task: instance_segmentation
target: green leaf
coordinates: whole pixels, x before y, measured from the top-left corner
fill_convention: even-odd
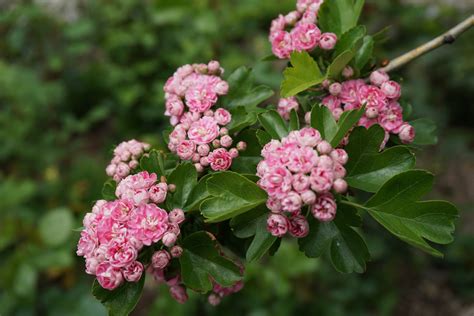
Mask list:
[[[292,109],[290,113],[290,117],[289,128],[290,131],[295,130],[299,130],[300,128],[300,124],[298,115],[296,111],[297,110]]]
[[[290,60],[292,67],[288,67],[283,71],[284,79],[281,85],[281,93],[282,97],[288,97],[293,96],[313,86],[322,82],[326,77],[321,72],[317,64],[311,56],[305,51],[301,52],[292,52]]]
[[[115,194],[116,187],[117,185],[115,181],[113,180],[107,180],[104,184],[102,190],[102,198],[108,201],[111,201],[116,199],[117,198]]]
[[[374,46],[374,42],[373,37],[368,35],[364,37],[362,46],[358,49],[354,58],[354,64],[355,68],[359,71],[362,70],[372,57],[373,53]]]
[[[351,187],[357,188],[369,192],[375,192],[389,179],[398,174],[414,167],[415,163],[415,158],[408,148],[402,146],[398,146],[387,149],[379,153],[379,148],[384,136],[384,131],[380,126],[375,125],[367,129],[360,127],[354,129],[349,139],[349,143],[345,148],[349,157],[349,161],[345,166],[347,173],[345,179]]]
[[[165,159],[162,153],[157,151],[158,150],[151,150],[148,154],[148,156],[143,156],[140,160],[140,168],[147,171],[151,173],[156,173],[159,177],[163,175],[165,175]]]
[[[183,208],[187,204],[188,198],[193,190],[197,183],[197,172],[195,166],[188,162],[184,162],[177,166],[171,173],[168,179],[168,184],[174,184],[176,188],[175,192],[170,194],[172,197],[168,197],[166,201],[170,209],[177,208]]]
[[[261,155],[261,150],[262,148],[259,144],[256,134],[257,130],[255,129],[246,129],[240,133],[235,139],[234,137],[234,143],[237,143],[241,141],[245,142],[247,145],[246,150],[240,152],[238,157],[233,159],[231,169],[236,172],[243,174],[256,174],[256,167],[262,158]]]
[[[349,30],[343,34],[340,38],[337,43],[334,51],[331,57],[335,58],[345,52],[348,51],[356,52],[362,44],[363,39],[366,34],[366,29],[364,25],[359,25]]]
[[[333,61],[329,66],[327,70],[327,74],[326,76],[333,79],[339,77],[339,76],[345,67],[351,61],[355,54],[355,52],[351,51],[347,50],[349,51],[345,51],[336,57]]]
[[[230,110],[231,116],[232,114],[232,119],[230,123],[229,123],[227,127],[230,134],[238,133],[245,128],[249,126],[254,125],[257,121],[257,115],[260,111],[247,111],[243,106],[239,106]]]
[[[315,128],[320,132],[323,139],[327,140],[331,140],[336,135],[338,128],[337,124],[330,110],[325,106],[321,105],[317,105],[312,108],[311,115],[311,127]]]
[[[255,87],[251,69],[246,67],[240,67],[233,72],[228,78],[229,92],[223,99],[223,103],[230,109],[242,106],[246,108],[252,108],[269,98],[274,94],[273,90],[266,86],[261,85]]]
[[[220,172],[212,175],[207,181],[207,187],[208,191],[212,197],[205,200],[201,205],[201,212],[208,222],[218,222],[226,220],[246,212],[266,202],[267,194],[253,182],[241,175],[233,172]]]
[[[366,263],[370,258],[367,247],[361,235],[352,227],[360,225],[361,221],[354,208],[340,203],[335,221],[327,222],[320,222],[312,217],[309,219],[310,225],[310,233],[304,238],[298,240],[300,248],[308,257],[314,258],[319,257],[325,253],[328,252],[335,268],[340,272],[346,273],[355,272],[362,273],[366,267]]]
[[[236,236],[240,238],[248,238],[254,236],[252,241],[247,250],[246,259],[248,262],[257,261],[267,253],[277,239],[278,238],[268,233],[266,221],[268,217],[269,211],[266,207],[261,207],[248,212],[233,218],[230,224]]]
[[[238,266],[231,261],[225,258],[219,254],[217,242],[210,237],[206,232],[201,231],[191,234],[183,240],[182,245],[184,251],[179,259],[181,267],[181,275],[183,283],[188,287],[199,292],[207,292],[212,289],[211,277],[219,284],[223,286],[230,286],[241,279],[241,277]]]
[[[330,144],[334,147],[338,146],[342,140],[346,135],[351,128],[356,124],[365,112],[365,106],[360,107],[362,108],[344,112],[341,116],[337,124],[338,125],[338,129],[336,133],[330,141]]]
[[[72,215],[72,211],[66,208],[59,208],[54,210],[50,211],[40,218],[38,227],[41,238],[43,242],[49,246],[57,246],[62,244],[66,242],[70,236],[73,230],[74,226],[74,219]]]
[[[107,309],[110,316],[128,316],[134,309],[141,296],[144,284],[145,274],[142,277],[138,282],[126,282],[115,290],[110,291],[110,290],[103,289],[95,279],[92,289],[92,293]]]
[[[264,146],[271,141],[272,137],[271,139],[271,135],[264,131],[259,129],[258,131],[257,129],[256,136],[257,138],[259,143],[262,147]]]
[[[182,209],[185,211],[192,211],[199,210],[200,204],[207,198],[211,197],[211,196],[207,189],[207,181],[212,175],[213,174],[209,173],[199,179],[199,181],[195,187],[194,185],[194,187],[186,202],[186,206]]]
[[[259,121],[262,126],[269,134],[273,139],[280,139],[288,135],[288,128],[285,121],[283,119],[275,110],[270,110],[264,113],[263,113],[258,116]]]
[[[325,1],[321,6],[318,13],[318,24],[323,32],[333,32],[339,37],[348,30],[356,26],[365,0],[332,0],[330,1]]]
[[[423,250],[435,256],[442,256],[442,253],[432,247],[427,241],[442,244],[450,243],[453,239],[452,234],[454,230],[454,221],[457,217],[457,211],[456,207],[445,201],[425,201],[421,202],[417,201],[419,199],[431,190],[433,182],[433,175],[423,170],[411,170],[400,174],[387,181],[373,197],[367,201],[362,208],[366,209],[371,216],[393,234],[402,240]]]
[[[423,118],[408,122],[415,128],[415,138],[412,144],[415,145],[433,145],[437,143],[438,139],[436,131],[437,128],[435,123],[429,119]]]

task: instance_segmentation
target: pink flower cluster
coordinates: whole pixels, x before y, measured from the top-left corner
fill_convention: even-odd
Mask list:
[[[328,86],[329,94],[321,102],[332,111],[334,117],[338,119],[344,111],[356,109],[365,105],[366,109],[365,113],[360,120],[358,124],[367,128],[375,124],[379,124],[384,128],[386,135],[383,147],[388,139],[390,134],[397,134],[403,143],[410,143],[414,140],[415,132],[413,127],[403,120],[403,110],[398,101],[401,95],[401,86],[396,82],[390,80],[388,75],[381,71],[374,71],[370,77],[370,84],[365,83],[363,79],[349,80],[342,83],[334,82]]]
[[[84,228],[77,246],[77,254],[84,257],[86,261],[86,272],[96,276],[99,283],[104,289],[113,290],[125,281],[136,282],[140,279],[144,269],[143,264],[137,259],[140,251],[144,246],[149,246],[161,241],[166,245],[174,244],[179,233],[179,224],[184,215],[175,216],[173,212],[169,213],[156,205],[165,201],[167,190],[167,184],[163,182],[158,183],[156,174],[144,171],[137,174],[128,176],[119,183],[116,190],[117,199],[113,201],[98,200],[91,212],[86,214],[83,221]]]
[[[134,139],[122,142],[113,151],[114,155],[113,159],[107,167],[106,170],[107,175],[113,178],[117,182],[118,182],[130,174],[130,171],[136,168],[139,164],[139,158],[144,154],[150,149],[150,145],[146,143],[140,142]]]
[[[296,10],[291,12],[286,15],[280,15],[272,21],[269,38],[272,46],[272,51],[274,55],[281,59],[288,58],[293,51],[310,51],[314,49],[318,46],[324,50],[330,50],[335,47],[337,40],[336,34],[332,33],[322,33],[316,24],[319,8],[324,0],[298,0]]]
[[[227,82],[219,77],[224,72],[218,61],[211,61],[207,64],[197,64],[181,66],[167,81],[164,87],[165,94],[166,108],[165,115],[170,116],[170,123],[174,126],[183,121],[189,120],[189,116],[193,114],[202,114],[211,109],[218,102],[218,97],[227,94],[229,87]]]
[[[171,119],[174,129],[170,134],[168,147],[170,151],[177,154],[180,159],[192,161],[199,173],[209,166],[212,170],[219,171],[230,169],[233,158],[236,158],[241,150],[245,150],[246,146],[245,142],[240,142],[233,147],[233,140],[225,126],[230,123],[232,117],[228,111],[222,108],[210,109],[217,101],[217,96],[226,94],[228,89],[227,83],[216,75],[222,73],[219,63],[213,60],[207,65],[202,64],[181,66],[168,81],[165,86],[167,105],[166,115],[171,115]],[[175,106],[180,111],[172,111]],[[187,104],[187,110],[183,105]]]
[[[289,97],[287,98],[281,98],[278,103],[277,107],[277,111],[280,115],[282,117],[286,120],[289,120],[290,116],[290,112],[293,110],[298,111],[299,107],[298,101],[297,101],[296,97]]]
[[[348,160],[347,153],[342,149],[335,149],[326,141],[321,139],[321,134],[315,129],[308,126],[300,130],[292,132],[280,141],[274,140],[264,146],[261,153],[264,158],[257,166],[257,174],[260,178],[258,185],[268,193],[267,207],[272,212],[267,221],[267,228],[273,235],[281,237],[288,232],[293,236],[299,238],[306,236],[309,230],[306,218],[300,213],[304,204],[309,206],[314,217],[321,221],[331,221],[336,215],[336,204],[331,190],[337,193],[344,193],[347,189],[347,183],[343,179],[346,172],[343,166]]]

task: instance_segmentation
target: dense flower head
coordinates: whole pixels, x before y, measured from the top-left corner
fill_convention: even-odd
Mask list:
[[[211,109],[217,102],[219,96],[227,94],[228,90],[228,83],[219,77],[224,72],[217,61],[211,61],[207,65],[203,64],[186,65],[179,68],[168,81],[164,88],[167,105],[165,115],[171,116],[171,122],[174,128],[169,137],[168,147],[171,152],[176,153],[181,160],[191,161],[195,165],[197,172],[202,172],[207,166],[216,171],[229,170],[233,159],[237,157],[239,151],[245,150],[246,144],[239,142],[240,146],[233,147],[233,138],[229,135],[226,127],[231,121],[232,117],[228,110],[221,108]],[[174,111],[173,108],[179,108],[179,111]]]
[[[146,155],[146,152],[150,149],[150,145],[146,143],[140,142],[134,139],[122,142],[113,150],[114,156],[109,165],[107,166],[106,171],[107,175],[113,178],[117,182],[118,182],[130,174],[131,170],[135,169],[139,164],[139,159],[142,155]]]
[[[86,272],[96,276],[99,283],[104,289],[113,290],[125,281],[136,282],[140,279],[145,269],[142,262],[138,261],[140,251],[145,247],[162,241],[164,247],[172,246],[170,243],[165,244],[165,238],[173,237],[173,246],[180,232],[179,224],[184,221],[184,212],[178,208],[169,213],[157,205],[166,199],[167,185],[164,181],[157,183],[157,175],[144,171],[133,175],[129,175],[118,184],[116,191],[117,199],[112,201],[99,200],[95,204],[91,212],[86,214],[83,221],[83,227],[77,248],[77,255],[85,257],[86,263]],[[161,261],[163,268],[168,264],[169,259],[165,264]],[[153,258],[153,265],[158,260]],[[175,249],[175,255],[180,251]],[[169,255],[165,250],[160,250],[163,252]]]
[[[320,132],[310,126],[297,131],[293,131],[280,141],[274,139],[263,147],[261,154],[264,159],[257,165],[257,174],[260,178],[258,185],[268,193],[267,207],[273,212],[268,216],[267,228],[273,235],[281,237],[288,232],[292,235],[299,238],[306,236],[309,230],[306,218],[301,215],[301,210],[304,205],[308,205],[313,210],[319,210],[311,212],[315,218],[323,221],[332,220],[336,211],[334,199],[331,192],[344,193],[347,188],[347,184],[343,179],[345,175],[345,170],[343,166],[348,160],[347,153],[342,149],[333,149],[329,143],[321,138]],[[327,204],[327,199],[331,199],[334,203],[334,208]]]
[[[331,50],[335,47],[337,40],[337,36],[333,33],[322,33],[316,24],[319,8],[323,1],[321,0],[299,0],[296,5],[297,10],[290,12],[286,15],[280,15],[272,21],[270,29],[269,40],[272,46],[272,51],[274,55],[281,59],[288,58],[293,51],[311,51],[317,47],[319,47],[324,50]]]
[[[322,104],[329,108],[337,121],[343,112],[360,108],[365,105],[365,112],[357,124],[368,128],[374,124],[378,124],[384,128],[386,135],[382,148],[383,148],[390,134],[397,134],[403,143],[408,143],[412,142],[415,136],[414,128],[404,121],[403,116],[403,109],[398,101],[401,95],[401,87],[397,82],[391,81],[388,75],[381,71],[374,71],[370,76],[370,84],[361,79],[348,80],[341,83],[335,82],[328,86],[328,95],[322,99]]]

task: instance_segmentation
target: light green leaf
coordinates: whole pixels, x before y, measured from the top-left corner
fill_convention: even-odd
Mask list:
[[[207,181],[207,187],[208,191],[212,197],[205,200],[201,205],[201,212],[208,222],[218,222],[226,220],[246,212],[266,202],[267,194],[253,182],[241,175],[233,172],[221,172],[212,175]]]
[[[280,115],[274,110],[270,110],[266,112],[261,114],[260,114],[258,118],[261,125],[272,138],[273,139],[280,139],[288,135],[289,130],[286,123]]]
[[[321,105],[317,105],[312,108],[311,115],[311,127],[315,128],[320,132],[323,139],[328,140],[333,139],[337,132],[338,128],[337,124],[330,110],[325,106]]]
[[[109,316],[127,316],[133,311],[141,296],[145,278],[145,273],[138,282],[126,282],[115,290],[110,291],[110,290],[103,289],[95,279],[92,289],[92,293],[107,309],[109,313]]]
[[[329,253],[332,262],[335,268],[340,272],[346,273],[355,272],[362,273],[366,267],[366,263],[370,258],[367,247],[361,235],[352,227],[361,225],[361,220],[354,208],[349,206],[340,204],[338,210],[335,220],[328,222],[320,222],[311,217],[309,220],[310,224],[310,233],[304,238],[298,240],[300,248],[308,257],[314,258],[319,257],[325,253]]]
[[[311,56],[305,51],[301,52],[292,52],[290,60],[292,67],[287,67],[283,73],[284,77],[281,86],[281,93],[282,97],[288,97],[293,96],[313,86],[322,82],[326,77],[321,72],[317,64]]]
[[[452,242],[452,234],[454,230],[454,221],[457,217],[457,211],[456,207],[445,201],[425,201],[421,202],[417,201],[431,189],[433,181],[433,175],[423,170],[411,170],[400,174],[387,181],[382,187],[362,208],[368,211],[371,216],[393,234],[402,240],[423,250],[435,256],[442,256],[442,253],[432,247],[427,241],[429,241],[440,244],[446,244]]]
[[[58,208],[50,211],[40,218],[39,225],[39,231],[42,241],[49,246],[57,246],[62,244],[66,242],[70,236],[73,230],[74,226],[74,219],[72,215],[72,211],[66,208]]]
[[[318,24],[323,32],[333,32],[339,37],[347,31],[356,26],[365,0],[332,0],[330,1],[325,1],[321,6],[318,13]]]
[[[230,286],[241,279],[241,277],[238,266],[231,261],[221,256],[217,248],[218,246],[217,242],[210,237],[206,232],[201,231],[191,234],[182,241],[183,253],[179,259],[181,267],[181,275],[183,283],[188,287],[199,292],[207,292],[212,289],[211,277],[219,284],[223,286]]]
[[[336,57],[333,61],[329,66],[327,70],[327,77],[333,79],[338,78],[341,73],[346,66],[351,61],[355,54],[355,52],[351,51],[347,50],[349,51],[345,51]]]
[[[349,157],[349,161],[345,166],[347,173],[345,179],[351,187],[357,188],[369,192],[375,192],[389,179],[398,174],[414,167],[415,163],[415,158],[408,148],[402,146],[398,146],[387,149],[379,153],[379,148],[384,136],[384,131],[380,126],[374,125],[367,130],[361,126],[353,130],[349,139],[349,143],[345,148]]]
[[[168,184],[173,184],[177,187],[174,193],[168,193],[172,196],[167,198],[166,203],[170,209],[177,208],[183,208],[187,204],[191,204],[187,202],[190,195],[197,183],[197,172],[195,166],[188,162],[184,162],[177,166],[171,173],[168,179]]]

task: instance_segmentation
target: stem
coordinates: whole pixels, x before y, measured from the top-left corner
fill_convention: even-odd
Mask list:
[[[466,31],[474,25],[474,15],[472,15],[445,33],[418,47],[398,57],[391,61],[388,65],[384,67],[379,69],[387,73],[391,71],[399,68],[419,57],[445,44],[452,44],[462,33]]]

